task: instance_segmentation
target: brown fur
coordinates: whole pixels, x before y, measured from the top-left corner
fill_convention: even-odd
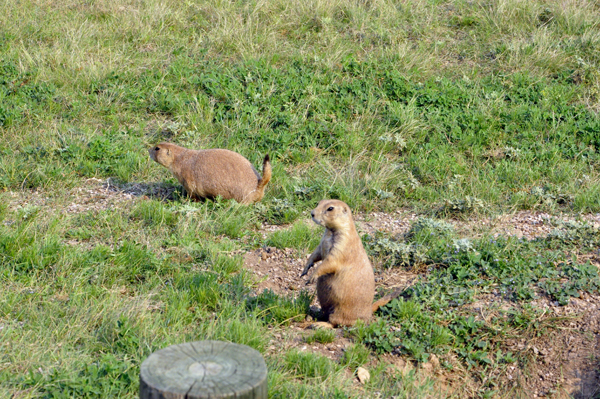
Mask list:
[[[373,303],[375,289],[374,272],[371,264],[356,230],[350,208],[344,202],[337,200],[322,200],[311,213],[313,220],[318,224],[324,226],[326,230],[319,245],[309,258],[302,275],[306,275],[315,262],[322,260],[321,264],[316,267],[308,282],[317,281],[317,296],[324,315],[333,326],[350,326],[360,319],[368,322],[377,308],[384,305],[399,295],[400,291],[395,292]]]
[[[264,189],[271,177],[271,167],[268,154],[265,157],[263,163],[263,174],[262,178],[248,160],[238,153],[224,149],[191,150],[169,143],[161,143],[149,149],[149,155],[153,160],[169,169],[184,187],[190,197],[197,199],[221,197],[225,199],[234,199],[241,204],[248,204],[259,201],[264,197]]]

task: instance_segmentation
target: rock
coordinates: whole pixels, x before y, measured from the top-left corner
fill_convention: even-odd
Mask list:
[[[370,378],[370,374],[367,370],[362,367],[358,367],[356,371],[356,375],[357,375],[359,381],[363,384],[367,383],[368,382]]]
[[[394,359],[394,364],[398,369],[403,370],[406,366],[406,361],[400,357]]]
[[[431,362],[425,362],[427,363],[423,363],[421,367],[425,372],[430,373],[433,371],[433,366]]]
[[[430,356],[430,360],[429,361],[433,367],[434,371],[435,370],[440,368],[440,363],[438,358],[435,354],[431,354]]]
[[[410,362],[406,362],[406,363],[402,371],[403,376],[407,376],[409,372],[411,372],[412,371],[414,367],[413,366]]]
[[[310,326],[311,329],[332,329],[334,328],[333,325],[327,322],[314,322],[316,323],[312,323]]]

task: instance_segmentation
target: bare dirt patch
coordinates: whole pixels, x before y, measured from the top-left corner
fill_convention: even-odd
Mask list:
[[[83,181],[78,187],[58,192],[48,192],[43,190],[8,192],[9,207],[13,209],[30,206],[43,207],[54,207],[64,213],[79,213],[91,210],[103,210],[140,199],[152,198],[164,201],[171,201],[183,195],[182,187],[166,183],[118,183],[109,178],[105,180],[90,178]],[[474,237],[485,234],[498,235],[513,235],[530,239],[546,235],[554,229],[552,221],[569,221],[582,220],[600,227],[600,213],[577,215],[560,214],[554,215],[537,211],[520,211],[513,214],[506,214],[489,217],[478,216],[464,220],[452,219],[445,220],[454,225],[459,234]],[[355,219],[359,234],[372,234],[379,230],[394,235],[405,234],[410,228],[411,223],[418,219],[421,215],[408,209],[401,209],[392,213],[374,212],[367,214],[356,214]],[[290,227],[285,225],[265,225],[258,231],[265,236],[272,232]],[[309,217],[304,223],[312,223]]]
[[[573,215],[560,214],[554,215],[537,211],[520,211],[513,214],[504,214],[491,217],[473,217],[465,220],[449,219],[445,221],[452,224],[460,235],[472,237],[478,237],[483,235],[498,236],[515,236],[530,239],[546,236],[557,227],[552,223],[558,221],[563,222],[581,220],[600,227],[600,213],[593,214]],[[360,214],[355,217],[359,233],[374,234],[377,230],[393,235],[402,235],[409,231],[411,223],[419,218],[419,214],[406,210],[399,210],[394,213],[386,213],[374,212],[367,215]]]
[[[273,333],[273,337],[266,352],[270,355],[275,354],[283,354],[288,350],[294,348],[300,351],[309,351],[318,353],[335,361],[339,361],[342,357],[345,349],[352,344],[351,340],[343,336],[343,330],[340,329],[336,330],[336,339],[331,343],[324,344],[316,342],[311,343],[307,343],[306,339],[314,330],[311,329],[312,322],[306,322],[296,323],[290,326],[277,328]]]
[[[523,387],[529,389],[535,397],[542,397],[551,396],[558,397],[595,398],[600,391],[600,297],[593,295],[589,295],[584,293],[581,298],[572,298],[568,306],[558,307],[541,300],[537,305],[544,308],[553,317],[564,318],[557,328],[549,329],[546,334],[528,341],[507,340],[506,345],[517,351],[525,351],[531,362],[524,370],[515,368],[507,373],[507,378],[512,379],[516,385],[518,380]]]
[[[180,188],[168,184],[156,183],[138,183],[118,184],[110,179],[104,180],[92,178],[81,181],[83,182],[76,187],[58,192],[49,192],[42,190],[26,190],[15,192],[11,191],[6,194],[9,199],[9,209],[16,210],[31,207],[50,208],[54,211],[65,214],[76,214],[91,211],[100,211],[114,208],[132,203],[139,199],[146,199],[153,198],[165,201],[174,199],[183,192]]]
[[[24,209],[29,207],[50,208],[56,212],[67,214],[74,214],[81,213],[93,210],[104,210],[121,206],[133,202],[137,196],[132,193],[117,189],[115,186],[111,185],[110,180],[106,181],[98,179],[92,178],[84,181],[85,185],[62,191],[58,195],[41,190],[31,191],[8,192],[9,202],[9,207],[13,210]]]
[[[287,248],[283,250],[272,247],[265,247],[250,251],[244,254],[244,264],[245,268],[253,272],[257,281],[255,288],[255,292],[261,292],[265,289],[269,289],[280,295],[285,295],[299,291],[305,288],[305,280],[299,276],[304,266],[304,260],[296,250]]]
[[[273,247],[264,247],[244,253],[244,267],[254,274],[256,283],[253,288],[255,293],[259,293],[265,290],[271,290],[279,295],[290,296],[296,296],[299,291],[307,290],[314,294],[315,285],[306,285],[307,277],[299,277],[305,265],[306,258],[301,256],[298,251],[290,248],[280,249]],[[390,292],[398,288],[407,288],[418,275],[402,270],[388,269],[384,271],[376,271],[375,278],[377,290],[381,294]],[[318,303],[315,296],[312,303],[315,307]]]
[[[511,337],[510,334],[500,343],[502,347],[516,354],[523,355],[526,360],[495,368],[484,377],[495,380],[502,386],[504,391],[509,390],[515,395],[507,397],[532,398],[552,397],[557,398],[596,398],[600,388],[600,296],[583,293],[580,298],[572,298],[568,306],[562,306],[542,296],[530,303],[534,308],[541,310],[541,315],[535,320],[546,327],[539,336],[529,336]],[[508,310],[515,304],[491,294],[474,303],[464,306],[478,319],[490,317],[499,309]],[[477,387],[483,385],[485,379],[476,378],[461,365],[455,362],[455,371],[440,370],[439,374],[444,375],[447,382],[451,382],[450,386],[461,386],[469,391],[476,397]]]

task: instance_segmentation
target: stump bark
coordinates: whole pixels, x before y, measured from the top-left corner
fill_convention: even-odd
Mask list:
[[[267,372],[266,365],[262,356],[259,352],[247,346],[219,341],[198,341],[168,347],[152,354],[142,363],[140,373],[140,399],[223,399],[227,398],[248,399],[267,399]]]

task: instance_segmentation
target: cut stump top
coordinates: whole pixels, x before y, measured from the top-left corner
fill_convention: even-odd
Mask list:
[[[167,347],[152,354],[141,364],[140,379],[140,398],[199,399],[244,398],[261,399],[267,399],[267,372],[266,365],[262,356],[258,351],[247,346],[220,341],[196,341]]]

